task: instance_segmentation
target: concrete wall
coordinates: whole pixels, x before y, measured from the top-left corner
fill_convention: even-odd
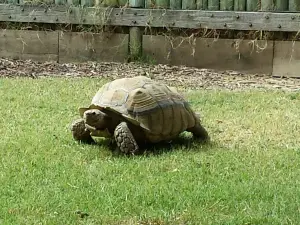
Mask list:
[[[143,50],[150,60],[155,63],[192,66],[200,68],[206,68],[220,70],[234,70],[249,73],[260,73],[278,76],[300,77],[300,63],[298,60],[300,57],[300,46],[299,42],[285,41],[260,41],[244,40],[201,38],[193,39],[178,37],[172,39],[162,36],[157,36],[143,35]],[[39,61],[48,61],[54,60],[62,63],[67,62],[83,62],[88,60],[99,61],[105,61],[126,62],[128,55],[128,34],[99,34],[52,31],[54,32],[36,31],[4,30],[0,32],[0,57],[5,57],[19,59],[31,59]]]

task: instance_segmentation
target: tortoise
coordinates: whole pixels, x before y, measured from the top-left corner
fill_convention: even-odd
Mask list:
[[[194,112],[188,103],[175,87],[171,87],[167,85],[144,76],[136,76],[131,78],[124,78],[116,79],[103,85],[94,96],[89,107],[83,107],[79,108],[80,119],[76,119],[71,126],[72,135],[75,140],[90,143],[95,141],[91,136],[110,138],[115,141],[119,150],[125,154],[134,154],[138,152],[141,144],[150,143],[156,143],[164,141],[170,141],[175,138],[184,131],[192,132],[194,138],[204,141],[210,140],[207,130],[200,124],[200,117],[198,113]]]

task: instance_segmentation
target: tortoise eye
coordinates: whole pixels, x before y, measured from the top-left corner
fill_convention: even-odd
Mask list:
[[[96,115],[96,113],[94,112],[92,112],[92,115]]]

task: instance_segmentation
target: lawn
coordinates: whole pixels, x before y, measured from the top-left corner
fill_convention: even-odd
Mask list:
[[[186,91],[186,96],[194,108],[202,113],[204,125],[210,133],[212,142],[203,146],[184,137],[171,146],[153,149],[155,154],[130,157],[116,156],[112,154],[105,140],[99,140],[97,145],[83,145],[74,141],[68,128],[72,120],[78,118],[77,107],[88,105],[96,91],[104,81],[96,78],[59,78],[25,79],[0,79],[1,112],[0,121],[0,184],[0,224],[165,224],[300,224],[300,93],[256,90],[240,91],[212,90]]]

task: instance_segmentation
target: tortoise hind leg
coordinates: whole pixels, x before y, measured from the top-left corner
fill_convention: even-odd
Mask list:
[[[210,139],[210,138],[207,131],[206,130],[199,122],[197,122],[194,127],[187,129],[187,131],[192,133],[194,137],[195,137],[203,141],[209,141]]]
[[[128,126],[126,122],[122,122],[115,128],[114,135],[117,145],[121,152],[125,153],[126,154],[130,153],[132,154],[136,153],[139,149],[138,145]]]
[[[83,119],[76,119],[71,125],[71,130],[73,138],[77,141],[81,141],[81,142],[90,144],[95,143],[95,142],[91,136],[89,131],[86,129],[85,124]]]

